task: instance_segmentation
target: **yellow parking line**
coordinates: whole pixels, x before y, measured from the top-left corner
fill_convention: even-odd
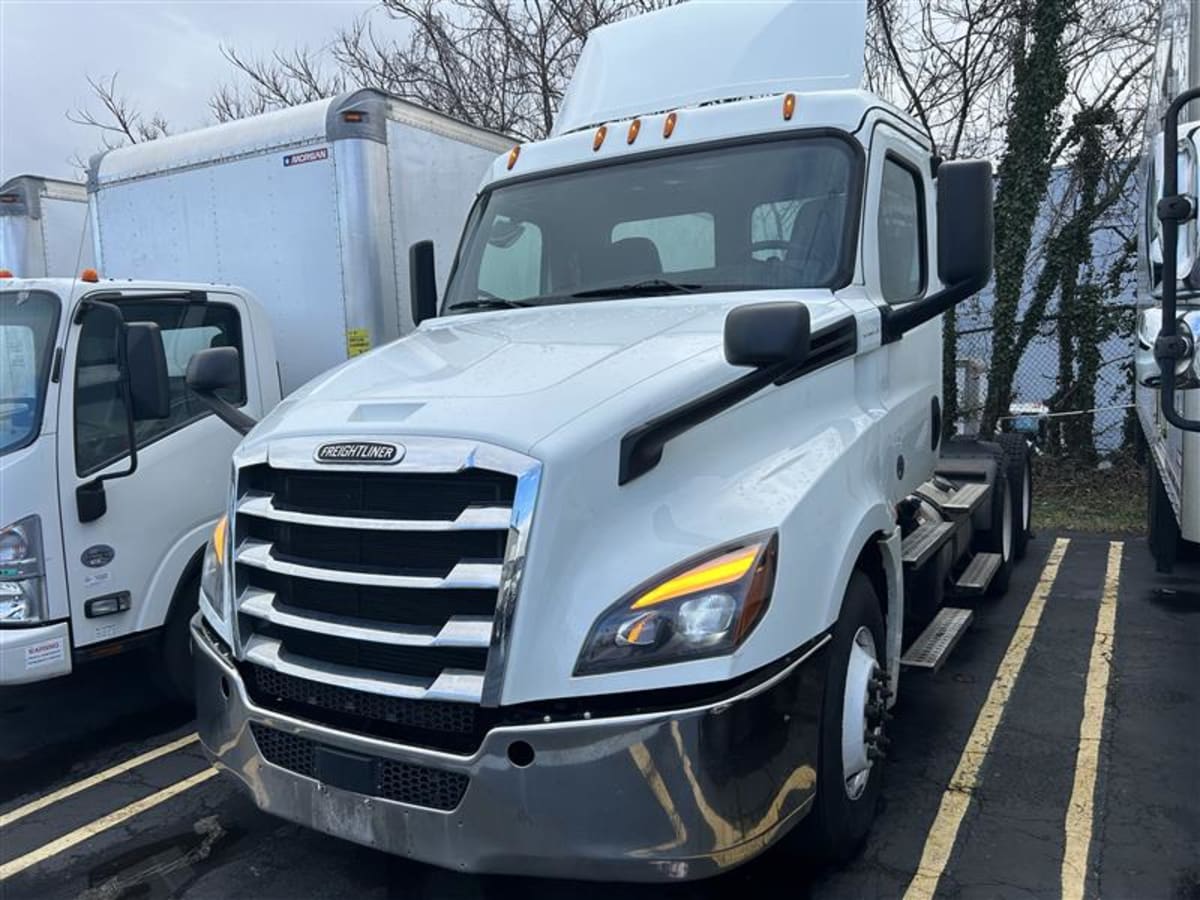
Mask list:
[[[1086,683],[1073,788],[1065,820],[1065,848],[1061,871],[1061,895],[1064,900],[1081,900],[1084,896],[1093,825],[1094,796],[1115,632],[1116,605],[1123,551],[1123,543],[1111,542],[1109,549],[1106,576],[1095,628]]]
[[[918,868],[904,895],[906,900],[922,900],[933,897],[953,850],[960,827],[977,784],[980,770],[1038,627],[1045,604],[1068,546],[1070,539],[1060,538],[1054,544],[1039,580],[1017,626],[949,784],[944,794],[935,820],[928,834]]]
[[[210,767],[104,816],[28,853],[0,866],[0,883],[27,868],[52,857],[133,817],[164,802],[181,793],[206,781],[217,774],[217,770]]]
[[[32,813],[130,770],[189,745],[198,740],[198,736],[194,733],[141,754],[129,760],[62,788],[6,813],[0,815],[0,829]]]

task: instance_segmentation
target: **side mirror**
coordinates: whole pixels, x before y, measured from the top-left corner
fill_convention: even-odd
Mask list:
[[[796,302],[768,302],[745,305],[734,309],[726,316],[724,331],[724,351],[726,359],[731,365],[764,368],[785,364],[798,365],[808,356],[811,336],[810,312],[804,304]]]
[[[245,435],[257,424],[255,420],[216,395],[218,391],[225,389],[235,389],[241,386],[241,364],[239,351],[233,347],[218,347],[198,351],[190,358],[185,378],[187,386],[193,390],[197,396],[217,416],[241,434]]]
[[[165,354],[159,326],[152,322],[133,322],[125,325],[125,350],[130,392],[131,412],[135,421],[167,418],[170,413],[169,382]]]
[[[942,163],[937,170],[937,218],[938,272],[943,288],[932,295],[900,306],[884,308],[883,313],[883,341],[896,341],[906,332],[940,315],[985,287],[992,275],[994,222],[993,201],[993,180],[991,163],[985,160],[957,160]]]
[[[409,256],[410,293],[414,326],[428,319],[436,317],[438,304],[434,248],[433,241],[425,240],[414,243],[410,248]]]

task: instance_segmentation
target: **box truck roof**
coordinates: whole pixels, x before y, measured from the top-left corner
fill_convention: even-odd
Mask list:
[[[510,139],[421,107],[375,89],[363,89],[334,97],[112,150],[94,156],[89,164],[88,187],[90,191],[121,181],[219,162],[291,147],[301,148],[347,138],[357,138],[384,142],[386,121],[397,121],[499,153],[512,145]]]
[[[775,0],[686,3],[598,28],[590,33],[557,117],[554,132],[560,134],[609,121],[707,103],[779,93],[858,89],[863,79],[866,0]]]

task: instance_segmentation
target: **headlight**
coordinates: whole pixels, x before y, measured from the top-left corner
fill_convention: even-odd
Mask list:
[[[728,654],[741,644],[759,622],[770,601],[776,569],[777,539],[774,534],[760,534],[709,553],[639,587],[605,612],[593,626],[575,668],[576,676]]]
[[[0,624],[27,624],[44,620],[46,615],[40,524],[38,516],[31,516],[0,529]]]
[[[224,515],[218,519],[206,548],[203,561],[200,586],[203,601],[220,622],[224,622],[227,617],[227,599],[224,580],[225,563],[228,551],[228,517]]]

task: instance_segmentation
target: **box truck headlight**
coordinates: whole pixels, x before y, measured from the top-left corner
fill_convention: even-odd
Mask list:
[[[211,625],[224,636],[228,630],[223,627],[228,617],[228,593],[225,582],[225,565],[228,557],[229,545],[228,517],[223,515],[216,523],[205,551],[201,573],[201,608]]]
[[[37,516],[31,516],[0,529],[0,625],[36,623],[46,618],[43,560],[41,556],[41,540],[40,521]]]
[[[575,667],[576,676],[648,666],[727,654],[738,648],[761,619],[771,599],[776,567],[777,541],[776,535],[756,535],[693,560],[639,587],[604,613],[592,628]]]

